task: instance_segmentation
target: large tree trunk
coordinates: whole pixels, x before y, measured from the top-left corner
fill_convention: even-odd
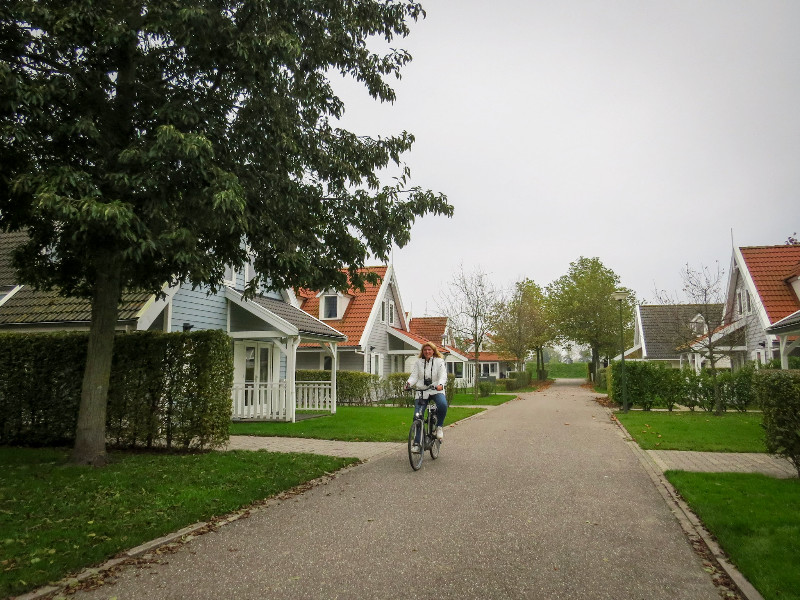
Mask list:
[[[83,379],[75,445],[72,455],[72,463],[101,466],[106,463],[106,416],[107,398],[112,360],[113,346],[121,288],[121,270],[109,253],[98,259],[95,288],[92,300],[92,317],[89,334],[86,366]]]

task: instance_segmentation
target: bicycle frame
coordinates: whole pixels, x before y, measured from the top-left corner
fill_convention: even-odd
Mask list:
[[[438,458],[441,445],[441,441],[436,438],[437,416],[437,408],[435,403],[430,397],[426,400],[422,398],[424,390],[420,390],[419,395],[415,402],[415,409],[420,406],[420,412],[416,412],[409,433],[408,449],[410,462],[413,470],[421,468],[425,452],[429,450],[432,460]],[[411,450],[416,446],[420,447],[416,453]]]

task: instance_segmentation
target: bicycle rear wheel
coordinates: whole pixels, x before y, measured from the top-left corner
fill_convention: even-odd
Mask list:
[[[408,454],[410,463],[413,470],[418,470],[421,468],[424,456],[424,441],[423,422],[419,419],[415,419],[412,423],[409,433],[408,442]]]

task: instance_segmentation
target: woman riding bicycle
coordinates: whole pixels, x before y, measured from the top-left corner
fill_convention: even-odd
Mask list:
[[[443,391],[447,380],[447,371],[444,359],[435,347],[429,343],[425,343],[422,347],[418,358],[415,362],[409,378],[406,383],[406,389],[422,390],[422,399],[418,395],[415,400],[415,413],[422,413],[430,398],[435,402],[437,409],[437,423],[436,436],[438,440],[443,440],[443,427],[448,405]],[[429,389],[432,385],[435,389]]]

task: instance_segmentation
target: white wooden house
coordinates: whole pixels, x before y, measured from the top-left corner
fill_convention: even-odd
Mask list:
[[[337,364],[337,345],[347,340],[346,336],[329,325],[299,309],[291,291],[268,291],[246,302],[242,294],[251,266],[240,271],[227,270],[225,285],[215,294],[205,287],[194,288],[189,284],[163,288],[164,298],[141,292],[127,292],[123,294],[117,326],[118,331],[155,330],[167,332],[214,329],[224,330],[231,337],[234,357],[234,381],[232,393],[232,418],[294,421],[297,409],[309,408],[336,411],[336,380],[320,382],[294,382],[299,345],[313,345]],[[14,283],[9,261],[10,247],[20,243],[19,234],[0,234],[0,320],[0,331],[20,331],[88,330],[91,313],[89,301],[59,296],[57,292],[42,292]]]

